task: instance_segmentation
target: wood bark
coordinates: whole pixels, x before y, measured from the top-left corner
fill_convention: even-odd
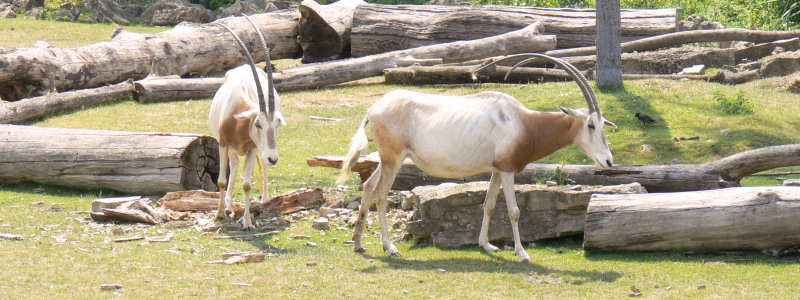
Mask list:
[[[597,2],[597,24],[596,45],[597,49],[596,78],[597,85],[601,87],[618,87],[622,85],[622,68],[620,40],[621,25],[620,8],[620,0],[605,0]]]
[[[34,119],[61,113],[66,113],[70,111],[100,104],[124,97],[130,95],[133,90],[133,84],[130,80],[112,85],[96,88],[71,91],[60,93],[56,93],[22,100],[14,102],[0,102],[0,124],[17,124],[27,122]]]
[[[134,88],[133,97],[136,101],[143,103],[175,101],[180,101],[194,99],[205,99],[212,98],[225,79],[220,77],[198,78],[156,77],[153,77],[136,81],[132,84]]]
[[[31,182],[92,189],[105,188],[126,193],[145,195],[161,194],[172,191],[191,189],[216,190],[216,181],[218,174],[218,145],[214,138],[195,134],[132,132],[38,127],[32,126],[0,125],[0,182],[10,183],[19,182]]]
[[[313,0],[305,0],[300,4],[299,9],[301,16],[299,23],[299,31],[298,40],[303,51],[302,63],[317,62],[350,57],[350,37],[354,12],[357,7],[365,2],[361,0],[342,0],[326,5],[321,5]]]
[[[219,26],[212,24],[182,23],[172,29],[154,34],[141,34],[118,30],[109,42],[102,42],[76,48],[19,48],[0,51],[0,91],[7,90],[9,86],[31,85],[37,88],[50,87],[49,82],[52,77],[56,89],[62,91],[95,87],[131,79],[141,79],[149,74],[160,75],[201,75],[223,71],[246,61],[239,47],[234,41],[232,35]],[[272,59],[300,57],[301,51],[296,42],[298,12],[285,10],[251,16],[255,23],[266,36],[268,44],[271,48]],[[250,23],[243,17],[232,17],[215,21],[231,27],[245,42],[255,60],[264,60],[264,54],[260,41]],[[17,100],[14,92],[0,95],[3,100]]]
[[[718,190],[671,193],[627,195],[593,195],[589,203],[585,222],[583,247],[587,250],[622,250],[641,251],[664,250],[696,250],[705,251],[751,249],[757,250],[800,246],[800,191],[799,187],[738,187]]]
[[[351,36],[351,54],[355,57],[452,41],[477,39],[509,32],[536,22],[541,22],[545,27],[544,33],[558,35],[558,48],[568,48],[595,44],[595,9],[517,7],[501,6],[452,6],[430,5],[392,5],[362,4],[355,11]],[[625,9],[621,11],[622,21],[622,39],[625,41],[677,31],[677,9]]]
[[[457,84],[481,82],[512,83],[547,82],[556,81],[573,81],[572,77],[564,71],[559,69],[539,68],[518,68],[505,79],[505,75],[512,68],[502,66],[486,69],[473,78],[473,72],[477,66],[434,66],[428,67],[416,66],[401,68],[392,68],[384,71],[385,82],[388,84],[410,84],[414,85],[429,84]],[[588,71],[584,75],[589,77]]]
[[[617,166],[612,169],[604,170],[588,165],[571,165],[531,163],[521,172],[516,175],[515,182],[520,184],[533,183],[539,178],[548,176],[558,169],[578,184],[599,185],[609,185],[639,182],[650,192],[665,192],[703,190],[739,186],[739,181],[744,177],[755,173],[780,167],[800,165],[800,144],[788,144],[790,145],[771,146],[739,153],[712,162],[699,164],[651,165],[631,166]],[[391,189],[400,190],[410,190],[417,186],[434,185],[446,182],[460,183],[474,181],[489,180],[489,173],[459,178],[440,178],[427,175],[410,160],[406,158]],[[358,159],[353,171],[358,172],[362,180],[366,180],[376,168],[379,161],[376,152]],[[341,168],[342,157],[334,156],[316,156],[307,160],[308,165]]]

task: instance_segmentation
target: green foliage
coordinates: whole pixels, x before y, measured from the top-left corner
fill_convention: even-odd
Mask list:
[[[563,172],[561,168],[556,168],[556,171],[550,171],[546,172],[544,176],[537,178],[536,182],[542,184],[548,181],[555,181],[558,185],[562,185],[575,184],[575,180],[569,177],[569,175]]]
[[[45,0],[44,3],[45,13],[47,16],[47,18],[52,18],[54,12],[65,7],[70,5],[74,7],[78,7],[79,8],[84,9],[84,2],[81,0]]]
[[[720,110],[729,114],[749,114],[754,112],[754,106],[753,102],[748,99],[745,94],[741,89],[736,95],[736,97],[726,97],[722,92],[718,91],[714,93],[713,99],[716,104]]]

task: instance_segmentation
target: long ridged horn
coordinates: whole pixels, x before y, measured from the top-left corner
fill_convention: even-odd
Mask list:
[[[256,69],[254,61],[249,51],[244,43],[238,36],[234,31],[227,26],[221,23],[212,23],[222,27],[232,34],[232,35],[242,49],[249,63],[256,85],[257,94],[259,99],[259,104],[261,111],[264,111],[265,106],[264,103],[264,97],[262,88],[260,82],[258,78]]]
[[[588,104],[590,113],[596,112],[601,116],[597,98],[593,90],[584,75],[572,65],[562,59],[538,53],[527,53],[523,54],[520,54],[508,56],[498,60],[487,63],[474,70],[473,75],[488,67],[503,61],[513,58],[528,57],[513,66],[506,75],[506,79],[512,70],[533,60],[539,58],[549,61],[558,65],[568,73],[576,82],[579,86]]]
[[[265,57],[266,69],[268,84],[268,103],[269,111],[268,116],[269,120],[272,120],[272,116],[275,109],[275,101],[274,97],[275,89],[274,83],[272,77],[272,68],[271,63],[270,50],[267,45],[264,37],[262,33],[258,27],[255,23],[249,16],[244,13],[241,13],[249,22],[255,30],[259,37],[265,52]],[[263,112],[263,106],[262,109]]]

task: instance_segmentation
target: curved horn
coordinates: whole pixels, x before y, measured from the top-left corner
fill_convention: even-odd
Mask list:
[[[559,58],[537,53],[525,53],[523,54],[511,55],[495,61],[485,64],[473,71],[474,74],[490,66],[512,58],[527,57],[527,58],[514,65],[506,75],[506,79],[511,71],[512,70],[529,62],[538,58],[544,59],[558,65],[568,73],[574,79],[581,89],[589,107],[590,112],[597,112],[600,114],[597,98],[586,77],[571,64]]]
[[[262,88],[260,82],[258,78],[256,69],[255,64],[252,57],[249,52],[249,51],[244,43],[238,36],[234,31],[227,26],[221,23],[212,23],[222,27],[232,34],[234,38],[242,49],[249,63],[256,84],[257,96],[258,94],[260,108],[263,112],[264,108],[264,97]]]
[[[255,30],[259,37],[265,52],[265,60],[268,85],[268,106],[269,110],[268,117],[271,121],[273,113],[271,113],[275,111],[275,101],[274,96],[275,88],[274,83],[272,77],[272,68],[271,63],[270,50],[267,45],[264,37],[262,33],[253,20],[249,16],[242,12],[242,14],[249,22]],[[261,108],[263,112],[264,110],[263,104]]]

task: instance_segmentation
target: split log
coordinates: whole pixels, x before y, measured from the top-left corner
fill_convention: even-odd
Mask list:
[[[536,22],[540,22],[544,25],[546,34],[554,34],[558,36],[558,48],[567,48],[591,45],[595,44],[595,9],[488,6],[397,5],[362,4],[355,9],[351,38],[351,54],[355,57],[460,40],[472,40],[509,32]],[[623,41],[627,41],[677,31],[677,9],[623,9],[621,13],[622,18],[621,37]]]
[[[564,174],[574,180],[576,184],[599,185],[609,185],[639,182],[650,192],[684,191],[714,189],[739,186],[740,179],[755,173],[781,167],[800,165],[800,144],[788,144],[790,145],[771,146],[739,153],[711,162],[699,164],[651,165],[629,166],[616,166],[612,169],[602,170],[589,165],[571,165],[531,163],[521,172],[516,175],[515,183],[533,183],[539,178],[549,176],[559,169]],[[392,188],[396,190],[409,190],[418,186],[440,184],[444,182],[460,183],[474,181],[489,180],[489,174],[482,174],[466,177],[451,179],[428,176],[409,159],[405,159]],[[379,161],[376,153],[359,158],[353,169],[361,176],[362,181],[366,180],[376,168]],[[316,156],[307,160],[308,165],[341,168],[342,157],[332,156]]]
[[[739,187],[717,190],[671,193],[631,195],[593,195],[589,204],[586,218],[583,247],[587,250],[623,250],[642,251],[665,250],[698,250],[703,251],[753,249],[758,250],[774,248],[793,247],[800,245],[800,191],[799,187]]]
[[[301,16],[299,23],[299,31],[298,40],[303,52],[302,62],[307,63],[350,57],[350,37],[354,11],[357,7],[365,2],[361,0],[342,0],[326,5],[321,5],[313,0],[305,0],[300,4],[299,9]]]
[[[401,68],[391,68],[384,71],[385,82],[388,84],[411,84],[415,85],[426,84],[458,84],[479,82],[514,83],[546,82],[559,81],[572,81],[572,77],[564,71],[559,69],[537,68],[518,68],[505,79],[505,74],[512,68],[500,66],[485,70],[473,77],[473,72],[477,66],[434,66],[428,67],[416,66]],[[589,72],[585,72],[585,76],[589,77]]]
[[[109,42],[102,42],[76,48],[19,48],[0,51],[0,91],[6,90],[8,86],[31,85],[37,88],[50,87],[49,82],[52,77],[56,89],[61,91],[96,87],[129,79],[140,79],[152,73],[156,75],[202,75],[226,70],[244,62],[245,58],[229,33],[222,28],[213,24],[182,23],[172,29],[154,34],[141,34],[118,30]],[[296,11],[285,10],[251,16],[255,23],[265,35],[271,50],[272,59],[299,57],[301,52],[296,40],[299,15]],[[216,21],[232,28],[245,41],[255,60],[264,60],[264,54],[260,41],[249,22],[243,17],[232,17]],[[17,100],[15,93],[0,94],[3,100]]]
[[[322,189],[318,188],[308,189],[307,188],[290,191],[282,195],[275,196],[265,203],[259,200],[251,201],[251,212],[255,215],[264,215],[287,214],[321,205],[325,201]],[[158,201],[158,205],[171,210],[184,212],[211,211],[216,211],[218,208],[219,193],[199,190],[194,190],[190,191],[180,191],[168,193]],[[234,213],[236,218],[240,217],[244,212],[244,205],[240,202],[232,202]]]
[[[436,186],[415,187],[412,191],[416,204],[412,220],[408,225],[408,231],[416,241],[429,240],[440,247],[455,247],[477,243],[483,212],[482,208],[488,186],[488,182],[475,182],[463,184],[444,184]],[[519,228],[521,240],[528,241],[582,234],[586,210],[591,194],[616,194],[647,193],[645,189],[637,183],[623,185],[602,187],[572,186],[515,185],[515,193],[520,211]],[[492,215],[488,235],[490,240],[514,240],[503,195],[498,195],[496,208]]]
[[[292,191],[284,195],[274,197],[266,203],[261,204],[261,211],[266,212],[284,214],[289,214],[294,212],[319,206],[325,202],[322,189],[318,188],[311,189],[300,189]]]
[[[125,81],[125,82],[103,87],[65,92],[45,95],[14,102],[0,102],[0,124],[17,124],[26,122],[35,119],[60,113],[65,113],[76,109],[80,109],[100,104],[117,99],[131,94],[133,90],[133,85],[131,81]]]
[[[179,190],[193,189],[216,190],[216,181],[218,174],[218,145],[214,138],[195,134],[173,133],[131,132],[38,127],[32,126],[0,125],[0,181],[8,183],[23,182],[33,182],[79,188],[105,188],[126,193],[150,195]]]

